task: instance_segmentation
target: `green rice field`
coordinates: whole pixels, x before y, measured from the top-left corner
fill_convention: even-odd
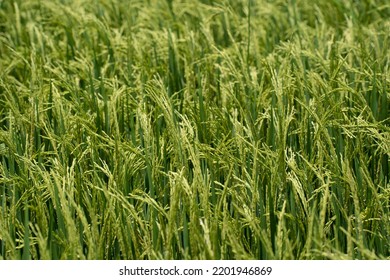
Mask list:
[[[385,0],[108,0],[0,0],[0,259],[134,260],[225,259],[297,260],[390,259],[390,2]]]

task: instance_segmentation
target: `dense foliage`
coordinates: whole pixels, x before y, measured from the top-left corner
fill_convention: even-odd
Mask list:
[[[390,257],[390,113],[390,3],[382,0],[274,0],[0,0],[0,259],[385,259]]]

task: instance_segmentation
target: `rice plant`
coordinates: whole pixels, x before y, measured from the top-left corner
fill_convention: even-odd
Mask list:
[[[0,259],[16,259],[148,259],[390,259],[390,66],[390,4],[384,0],[361,1],[335,0],[304,1],[300,0],[147,0],[0,0]]]

